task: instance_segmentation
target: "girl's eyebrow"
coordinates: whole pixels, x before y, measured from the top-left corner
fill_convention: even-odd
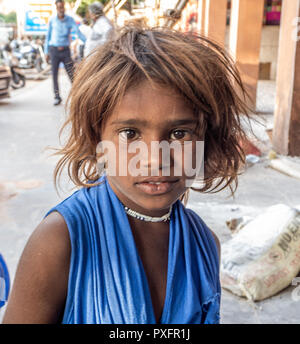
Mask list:
[[[149,123],[145,120],[138,119],[134,118],[130,119],[124,120],[116,120],[111,123],[113,125],[145,125]]]
[[[199,121],[195,118],[191,118],[189,119],[170,120],[167,120],[166,122],[171,125],[175,126],[182,125],[191,124],[195,124]]]
[[[132,118],[134,119],[121,120],[117,120],[112,122],[111,124],[114,125],[129,125],[144,126],[149,125],[150,122],[146,121],[148,120],[143,120],[136,118]],[[164,123],[169,126],[174,126],[191,124],[195,124],[197,123],[197,119],[195,118],[189,118],[191,119],[186,119],[170,120],[166,120]]]

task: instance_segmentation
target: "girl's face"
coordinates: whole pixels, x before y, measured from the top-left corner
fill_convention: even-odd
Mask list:
[[[108,173],[107,177],[110,185],[122,203],[132,209],[141,213],[152,216],[160,216],[166,213],[171,205],[187,190],[187,177],[184,171],[184,144],[190,145],[190,152],[194,167],[195,154],[195,142],[200,139],[196,133],[197,121],[192,109],[187,105],[183,98],[172,89],[160,86],[152,87],[149,82],[145,81],[134,88],[129,89],[120,103],[107,120],[102,130],[102,142],[111,142],[115,147],[115,154],[109,154],[107,158],[107,165],[112,163],[111,159],[115,159],[116,174]],[[170,158],[166,159],[162,152],[154,154],[153,144],[163,142],[171,144],[176,141],[177,147],[182,147],[182,154],[172,148],[170,152]],[[134,145],[139,145],[142,149],[134,149]],[[182,170],[178,174],[178,168]]]

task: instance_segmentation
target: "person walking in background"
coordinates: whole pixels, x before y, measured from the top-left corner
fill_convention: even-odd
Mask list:
[[[81,23],[79,27],[79,30],[83,33],[85,37],[88,37],[91,31],[92,30],[90,25],[89,24],[89,20],[87,18],[83,18]]]
[[[89,15],[92,21],[92,29],[89,35],[85,44],[84,53],[85,57],[89,55],[95,48],[102,45],[110,38],[114,31],[113,25],[109,19],[104,15],[103,10],[103,5],[99,2],[93,2],[89,7]]]
[[[55,98],[54,105],[59,105],[62,100],[60,96],[58,82],[58,74],[59,64],[63,62],[66,71],[71,81],[73,80],[74,67],[70,52],[70,35],[73,28],[75,34],[84,42],[86,38],[77,27],[74,19],[70,16],[65,14],[65,5],[63,0],[55,0],[57,15],[50,19],[45,45],[45,52],[47,63],[51,59],[54,94]]]
[[[91,25],[90,27],[89,22],[87,18],[83,18],[81,25],[79,26],[79,30],[83,33],[86,38],[89,36],[92,30]],[[84,50],[85,42],[83,42],[80,40],[83,43],[80,46],[80,54],[81,60],[84,56]]]

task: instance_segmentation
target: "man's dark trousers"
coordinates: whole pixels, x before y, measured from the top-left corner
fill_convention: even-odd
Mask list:
[[[50,46],[49,51],[49,53],[51,61],[52,70],[53,84],[54,94],[56,99],[60,98],[58,82],[58,73],[59,65],[62,61],[63,63],[66,71],[72,83],[73,79],[74,71],[74,68],[73,61],[72,61],[69,47],[58,47]]]

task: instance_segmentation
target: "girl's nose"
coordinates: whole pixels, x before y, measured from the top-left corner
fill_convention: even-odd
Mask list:
[[[169,142],[164,140],[152,140],[147,142],[146,141],[147,151],[147,155],[145,155],[141,163],[143,168],[147,169],[152,176],[159,176],[161,175],[166,176],[170,175],[170,168],[172,165],[173,158],[170,151]]]

